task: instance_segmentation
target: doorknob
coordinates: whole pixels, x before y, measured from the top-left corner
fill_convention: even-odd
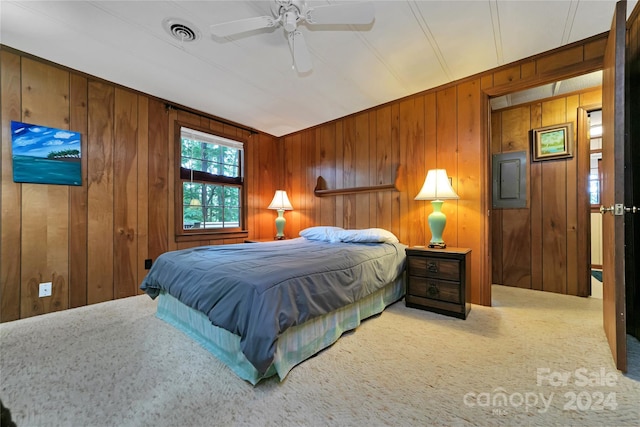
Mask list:
[[[610,207],[600,206],[600,213],[603,214],[610,211],[613,215],[620,216],[624,214],[624,212],[631,213],[636,213],[640,212],[640,209],[635,206],[630,207],[626,207],[622,204],[616,204]]]
[[[608,207],[608,208],[602,205],[600,207],[600,212],[601,214],[605,214],[607,212],[613,212],[614,210],[614,206]]]

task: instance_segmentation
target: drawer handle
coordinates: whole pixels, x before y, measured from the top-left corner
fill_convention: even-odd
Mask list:
[[[427,269],[429,272],[436,273],[438,272],[438,268],[436,263],[434,262],[428,262],[427,265]]]
[[[438,295],[439,293],[439,289],[433,284],[429,284],[427,291],[428,296],[433,297]]]

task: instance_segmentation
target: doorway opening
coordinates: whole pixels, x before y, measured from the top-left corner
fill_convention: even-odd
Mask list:
[[[591,236],[589,176],[591,167],[591,148],[588,133],[590,126],[588,116],[581,117],[579,110],[588,112],[599,110],[602,102],[602,71],[490,99],[490,152],[492,165],[494,156],[521,152],[527,157],[523,163],[526,197],[526,205],[514,207],[491,207],[491,272],[493,284],[587,297],[591,295]],[[534,159],[532,155],[534,129],[568,123],[572,126],[572,140],[567,142],[573,145],[571,154],[562,158]],[[494,194],[500,183],[502,170],[489,166]]]
[[[586,112],[588,136],[590,151],[589,192],[590,211],[591,273],[591,289],[590,296],[596,298],[602,299],[603,282],[602,275],[602,214],[600,213],[602,184],[602,108]]]

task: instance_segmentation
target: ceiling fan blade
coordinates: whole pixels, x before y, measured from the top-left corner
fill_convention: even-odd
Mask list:
[[[372,2],[351,2],[349,3],[321,6],[309,9],[306,14],[305,20],[309,23],[314,24],[370,24],[374,19],[374,8]]]
[[[306,42],[302,34],[299,30],[296,30],[288,33],[288,38],[296,70],[300,73],[306,73],[312,69],[312,64]]]
[[[277,25],[278,21],[271,17],[267,16],[262,16],[258,17],[250,18],[210,25],[210,30],[213,35],[219,37],[225,37],[244,32],[265,28],[273,27]]]

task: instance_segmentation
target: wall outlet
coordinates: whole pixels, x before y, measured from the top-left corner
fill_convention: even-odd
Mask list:
[[[151,268],[152,264],[152,259],[145,259],[144,263],[144,267],[147,271],[148,270]]]
[[[52,295],[52,282],[43,282],[45,283],[40,283],[39,288],[39,297],[47,297]]]

